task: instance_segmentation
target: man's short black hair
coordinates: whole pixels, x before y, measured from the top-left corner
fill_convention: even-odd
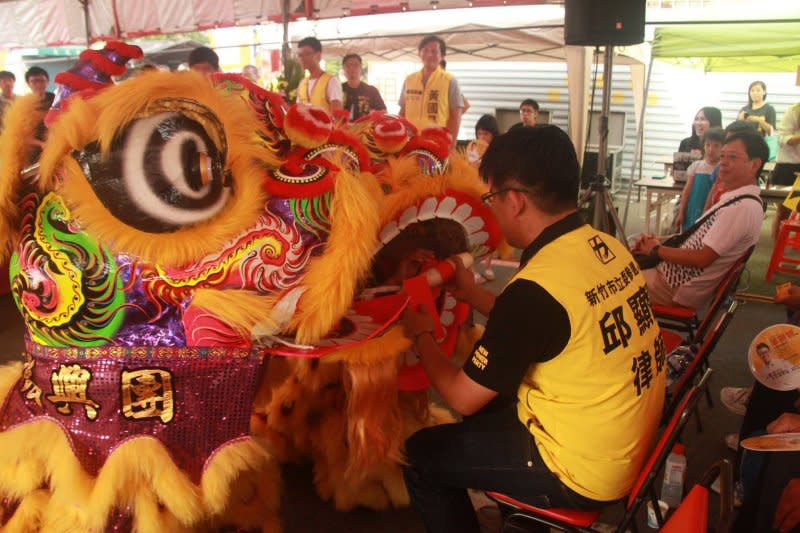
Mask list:
[[[363,65],[363,63],[362,59],[360,55],[355,53],[349,53],[344,56],[342,60],[342,65],[344,65],[347,61],[351,59],[355,59],[358,61],[359,65]]]
[[[298,48],[305,46],[309,47],[315,52],[322,52],[322,44],[317,38],[313,37],[306,37],[298,42]]]
[[[718,127],[712,127],[704,133],[702,140],[703,143],[711,141],[715,141],[724,144],[726,136],[725,131]]]
[[[32,77],[41,75],[45,76],[49,82],[49,75],[46,70],[40,67],[36,66],[32,66],[27,70],[25,74],[25,78],[26,82]]]
[[[499,136],[499,127],[496,119],[493,115],[485,114],[479,118],[475,125],[476,138],[479,129],[487,131],[491,133],[493,139]]]
[[[4,71],[0,71],[0,80],[8,78],[13,79],[11,80],[16,81],[16,77],[13,73],[9,71],[3,70]]]
[[[539,105],[537,101],[529,98],[522,101],[519,107],[521,111],[523,106],[529,106],[533,108],[537,113],[540,109]]]
[[[189,53],[188,63],[190,67],[196,64],[207,63],[212,66],[215,70],[219,70],[219,56],[210,48],[203,46],[194,49]]]
[[[763,348],[769,350],[770,350],[770,348],[768,344],[761,342],[763,343],[758,343],[756,346],[756,350],[762,349]]]
[[[739,120],[737,119],[726,126],[725,130],[726,134],[732,134],[742,132],[757,132],[757,127],[755,123],[751,121],[745,120]]]
[[[760,175],[764,165],[769,159],[769,148],[761,135],[754,131],[742,131],[732,134],[725,140],[725,145],[737,140],[743,142],[748,158],[751,160],[756,158],[760,158],[761,164],[756,173],[756,177]]]
[[[531,191],[530,198],[539,209],[548,214],[557,214],[576,208],[580,169],[574,147],[568,135],[555,125],[542,125],[534,127],[517,128],[495,138],[483,156],[479,171],[482,178],[490,183],[495,190],[502,190],[509,180],[515,180],[523,187]]]
[[[440,52],[443,57],[446,55],[446,45],[443,39],[435,35],[428,35],[423,37],[418,46],[418,51],[420,50],[432,42],[437,42],[439,46]]]

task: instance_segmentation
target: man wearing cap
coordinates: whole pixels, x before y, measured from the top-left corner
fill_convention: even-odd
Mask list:
[[[297,95],[298,103],[310,104],[320,107],[329,112],[342,109],[342,85],[338,78],[324,71],[320,66],[322,54],[322,46],[320,41],[313,37],[307,37],[299,41],[297,54],[304,69],[308,70],[308,75],[302,80],[298,88]]]

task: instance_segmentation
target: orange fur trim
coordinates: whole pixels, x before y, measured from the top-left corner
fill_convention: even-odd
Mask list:
[[[28,154],[30,149],[29,140],[33,139],[37,127],[44,117],[46,110],[39,110],[40,98],[34,95],[27,95],[16,99],[4,114],[4,128],[0,137],[0,264],[5,263],[11,251],[11,247],[16,240],[18,231],[17,227],[20,177],[20,172],[31,163]]]
[[[59,189],[75,217],[98,240],[105,243],[115,252],[125,252],[167,267],[176,267],[216,251],[256,219],[266,200],[266,194],[263,189],[263,165],[277,165],[275,158],[256,143],[254,133],[258,128],[258,122],[246,104],[237,96],[224,96],[204,77],[191,73],[174,74],[153,73],[110,88],[87,101],[77,101],[54,124],[42,158],[42,177],[52,187],[59,167],[65,169],[65,181]],[[221,123],[227,140],[228,151],[225,169],[231,171],[233,182],[233,194],[224,210],[209,220],[165,234],[147,233],[126,225],[113,216],[97,198],[78,165],[69,155],[69,151],[80,149],[89,141],[96,140],[100,143],[103,153],[107,153],[114,138],[158,100],[170,98],[192,99],[212,110]],[[213,140],[218,133],[210,131]]]
[[[273,296],[268,296],[252,291],[228,289],[224,290],[212,289],[197,289],[190,306],[206,309],[219,319],[228,325],[245,339],[252,339],[253,327],[257,324],[264,324],[268,319],[269,313],[278,299]]]
[[[321,338],[332,329],[349,308],[355,295],[356,288],[368,274],[378,242],[379,222],[379,201],[382,194],[376,182],[346,170],[346,164],[343,160],[339,165],[341,169],[337,175],[331,209],[332,229],[323,254],[311,261],[302,283],[307,288],[300,301],[299,309],[290,322],[290,329],[295,330],[297,343],[310,344]]]
[[[418,163],[415,157],[408,156],[401,158],[389,160],[387,172],[378,177],[392,190],[381,204],[381,223],[385,224],[394,219],[409,206],[415,204],[419,199],[443,194],[448,189],[460,191],[476,198],[488,190],[488,186],[480,181],[477,172],[463,157],[456,154],[451,154],[447,171],[441,175],[431,176],[424,176],[420,173]]]
[[[21,505],[8,524],[19,524],[19,531],[46,531],[51,532],[104,531],[110,511],[115,508],[132,509],[135,530],[175,532],[205,531],[212,522],[222,519],[225,525],[255,527],[263,523],[270,524],[270,531],[281,531],[277,517],[280,477],[275,461],[254,441],[249,439],[230,444],[211,458],[200,485],[211,494],[204,494],[174,463],[163,445],[152,437],[140,437],[123,443],[109,457],[95,479],[83,470],[60,426],[49,420],[41,420],[15,427],[0,434],[0,496],[19,500]]]

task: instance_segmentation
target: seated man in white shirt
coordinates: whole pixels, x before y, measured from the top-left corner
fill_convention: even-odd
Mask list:
[[[642,271],[646,280],[651,302],[666,305],[679,305],[696,308],[700,308],[707,304],[714,290],[735,261],[757,242],[764,217],[763,205],[759,197],[760,191],[756,179],[768,158],[769,150],[762,137],[755,133],[741,132],[728,137],[722,150],[718,177],[724,185],[726,191],[717,203],[701,216],[699,226],[680,247],[662,246],[657,236],[645,235],[634,245],[634,252],[657,256],[661,261],[657,267]]]

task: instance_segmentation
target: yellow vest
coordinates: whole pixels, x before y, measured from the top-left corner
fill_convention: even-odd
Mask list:
[[[327,99],[327,86],[332,76],[324,71],[317,80],[309,98],[308,83],[310,76],[305,77],[301,82],[298,88],[298,98],[301,103],[310,104],[320,107],[330,112],[330,105]]]
[[[446,126],[449,115],[449,92],[452,75],[438,67],[430,76],[423,87],[421,70],[408,76],[405,81],[405,118],[420,129],[430,125]]]
[[[534,436],[539,451],[546,465],[566,485],[581,495],[600,501],[609,501],[623,497],[628,493],[649,452],[661,415],[665,392],[665,355],[658,328],[651,311],[644,279],[629,252],[613,237],[585,225],[547,244],[511,279],[527,279],[537,282],[567,310],[572,334],[563,352],[549,361],[530,366],[518,391],[518,417]]]

